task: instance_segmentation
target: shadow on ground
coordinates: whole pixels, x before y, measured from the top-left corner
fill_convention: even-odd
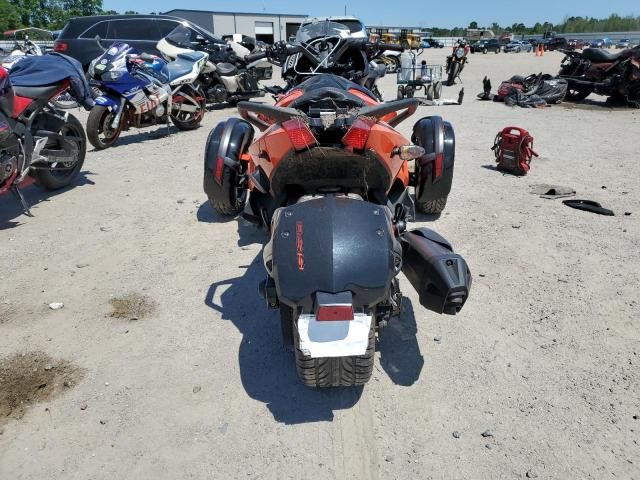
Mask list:
[[[94,182],[88,177],[94,175],[91,171],[81,171],[74,184],[59,190],[47,190],[35,184],[29,186],[21,190],[22,194],[31,210],[32,215],[37,216],[38,214],[36,207],[41,203],[66,192],[71,189],[87,185],[94,185]],[[8,192],[0,197],[0,230],[9,229],[21,225],[21,221],[14,221],[24,214],[22,206],[20,202],[11,192]]]
[[[165,125],[160,125],[154,130],[143,130],[133,134],[126,134],[120,137],[112,148],[116,149],[120,147],[136,143],[143,143],[143,142],[156,140],[179,133],[179,129],[172,125],[168,127]],[[95,147],[92,151],[98,151]]]
[[[280,337],[280,321],[277,311],[268,311],[265,302],[258,294],[258,284],[266,275],[262,261],[262,256],[258,255],[249,266],[238,266],[238,276],[212,284],[207,292],[205,304],[220,313],[224,320],[230,320],[243,335],[238,356],[241,379],[244,389],[251,398],[264,402],[276,421],[286,424],[295,424],[333,420],[335,410],[348,409],[356,404],[362,394],[363,388],[311,389],[303,386],[297,377],[293,353],[283,346]]]
[[[404,297],[402,313],[399,319],[392,319],[382,333],[378,345],[381,366],[388,375],[394,384],[402,386],[411,386],[417,381],[424,365],[424,359],[420,350],[416,335],[417,329],[415,314],[410,298]]]

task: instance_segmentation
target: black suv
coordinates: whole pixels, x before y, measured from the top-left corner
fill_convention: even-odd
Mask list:
[[[187,25],[194,33],[193,38],[200,36],[212,43],[226,44],[223,40],[204,29],[186,20],[176,17],[157,15],[110,15],[106,16],[79,17],[70,19],[61,32],[54,44],[54,50],[72,57],[80,61],[86,70],[91,61],[104,52],[97,43],[94,37],[99,36],[105,47],[117,41],[127,43],[141,52],[153,54],[159,54],[156,48],[157,42],[168,34],[181,23]]]
[[[495,52],[496,54],[500,53],[501,49],[501,45],[498,39],[484,39],[486,40],[481,40],[470,45],[471,53],[481,52],[485,54],[491,51]]]

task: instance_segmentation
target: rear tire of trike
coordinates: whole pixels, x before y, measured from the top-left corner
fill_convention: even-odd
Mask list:
[[[369,332],[368,345],[365,353],[360,356],[312,358],[304,355],[299,348],[299,336],[297,328],[293,328],[295,344],[295,357],[298,376],[304,385],[310,387],[340,387],[365,385],[371,377],[374,365],[375,345],[375,329],[373,321]]]
[[[86,144],[87,142],[83,126],[79,120],[74,116],[69,113],[67,121],[62,127],[58,133],[66,137],[75,137],[78,150],[78,157],[72,169],[59,171],[44,169],[35,171],[34,176],[38,184],[47,189],[54,190],[64,188],[72,184],[79,174],[84,162],[86,153]],[[65,162],[58,162],[64,165]]]

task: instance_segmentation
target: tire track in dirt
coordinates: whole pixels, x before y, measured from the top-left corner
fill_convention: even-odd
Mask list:
[[[333,439],[334,460],[336,479],[354,480],[358,479],[369,480],[378,480],[378,456],[375,441],[375,435],[371,411],[367,395],[352,389],[346,388],[340,392],[341,398],[346,403],[355,404],[351,409],[341,411],[334,419],[335,425]]]

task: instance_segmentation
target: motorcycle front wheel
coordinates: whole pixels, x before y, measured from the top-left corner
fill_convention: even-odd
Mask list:
[[[87,136],[90,143],[98,150],[109,148],[115,144],[121,134],[122,128],[122,117],[116,129],[112,127],[113,120],[116,113],[103,106],[96,105],[92,108],[87,121]]]

